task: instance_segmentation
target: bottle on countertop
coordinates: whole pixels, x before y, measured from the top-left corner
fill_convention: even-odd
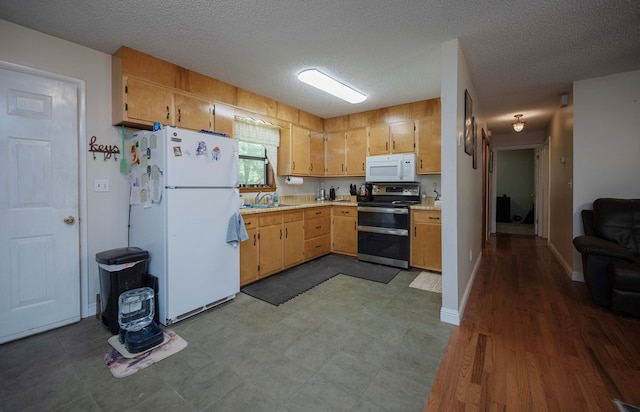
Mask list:
[[[279,195],[277,191],[275,191],[273,197],[273,202],[275,206],[278,206],[279,202]]]

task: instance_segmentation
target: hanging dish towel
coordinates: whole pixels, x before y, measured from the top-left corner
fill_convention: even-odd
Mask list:
[[[227,233],[226,240],[227,243],[235,247],[237,247],[240,241],[248,240],[248,234],[245,227],[242,215],[238,213],[234,213],[229,220]]]

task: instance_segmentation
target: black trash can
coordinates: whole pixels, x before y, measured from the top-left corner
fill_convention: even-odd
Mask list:
[[[146,286],[151,282],[147,273],[149,255],[148,251],[135,247],[127,247],[104,251],[96,254],[96,260],[99,265],[102,321],[109,331],[114,335],[119,333],[118,312],[119,295],[129,290]],[[154,289],[157,294],[157,281]]]

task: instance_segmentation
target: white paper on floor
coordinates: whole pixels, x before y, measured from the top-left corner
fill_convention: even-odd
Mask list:
[[[409,286],[414,288],[438,293],[442,293],[441,274],[423,271],[419,274]]]

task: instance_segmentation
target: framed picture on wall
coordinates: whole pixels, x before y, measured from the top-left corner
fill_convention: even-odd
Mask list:
[[[465,89],[465,101],[464,134],[464,150],[466,154],[472,155],[473,151],[472,144],[472,138],[473,132],[472,121],[473,117],[472,110],[472,100],[470,95],[467,89]]]

